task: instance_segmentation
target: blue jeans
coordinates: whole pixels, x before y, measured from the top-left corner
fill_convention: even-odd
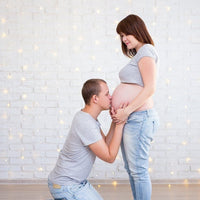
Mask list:
[[[52,183],[52,182],[48,180],[48,185],[50,192],[54,199],[64,198],[67,200],[103,200],[103,199],[100,195],[87,180],[86,180],[79,184],[71,185],[56,185]]]
[[[151,198],[152,189],[150,177],[148,171],[149,158],[149,154],[150,144],[153,139],[154,134],[157,128],[159,123],[159,119],[157,113],[153,108],[149,110],[133,112],[129,117],[124,127],[123,136],[121,144],[121,149],[124,162],[126,170],[129,176],[129,179],[133,195],[135,200],[150,200]]]

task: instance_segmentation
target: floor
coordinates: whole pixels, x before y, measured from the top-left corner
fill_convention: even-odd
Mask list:
[[[0,200],[47,200],[52,199],[51,195],[49,194],[48,189],[46,185],[27,185],[20,184],[16,185],[0,185]],[[153,189],[152,200],[200,200],[200,185],[197,184],[183,185],[174,184],[170,185],[164,184],[153,184]],[[105,200],[132,200],[131,191],[129,185],[124,184],[120,184],[115,186],[106,184],[107,185],[94,185],[94,186],[102,196]]]

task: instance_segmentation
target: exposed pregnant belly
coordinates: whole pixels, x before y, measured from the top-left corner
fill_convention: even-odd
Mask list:
[[[112,106],[113,106],[115,110],[117,110],[121,104],[126,103],[131,103],[134,99],[140,92],[140,91],[144,88],[140,86],[135,84],[130,84],[120,83],[116,88],[113,93],[112,96]],[[136,110],[135,111],[145,110],[149,109],[153,107],[153,102],[152,98],[150,98],[146,100],[145,103]]]

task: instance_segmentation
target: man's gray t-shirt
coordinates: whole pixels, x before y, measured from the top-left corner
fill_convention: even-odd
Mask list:
[[[90,173],[96,157],[94,153],[90,150],[91,149],[87,146],[98,141],[102,139],[99,122],[93,118],[90,114],[80,111],[74,116],[70,130],[62,150],[61,150],[55,167],[49,175],[49,180],[55,184],[64,185],[75,184],[80,183],[88,177]]]

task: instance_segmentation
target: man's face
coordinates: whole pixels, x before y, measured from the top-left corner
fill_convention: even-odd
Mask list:
[[[101,84],[100,82],[101,90],[101,91],[98,96],[98,103],[100,107],[101,105],[102,110],[108,110],[110,108],[111,100],[111,96],[110,96],[108,87],[106,83],[102,82]]]

